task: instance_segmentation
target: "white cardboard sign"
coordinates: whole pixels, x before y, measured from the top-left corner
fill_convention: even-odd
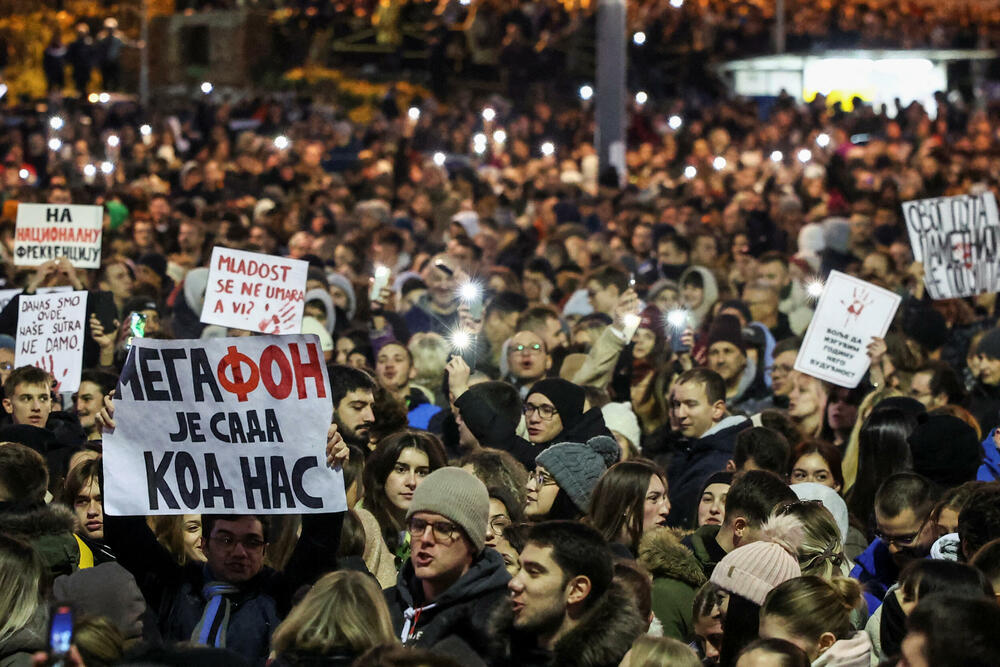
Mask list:
[[[825,285],[794,365],[796,370],[843,387],[854,388],[859,384],[870,364],[866,349],[873,337],[884,337],[902,299],[895,293],[854,277],[832,270]]]
[[[304,261],[225,248],[217,246],[213,249],[204,304],[200,322],[256,332],[274,334],[288,334],[301,332],[308,264]]]
[[[923,263],[925,286],[932,299],[955,298],[1000,291],[1000,214],[995,196],[989,190],[979,195],[965,195],[910,201],[903,203],[902,208],[915,260]]]
[[[10,289],[0,289],[0,312],[4,309],[14,297],[23,292],[22,288],[12,288]],[[63,292],[70,292],[74,288],[68,286],[42,287],[36,288],[36,294],[45,294]]]
[[[85,322],[88,293],[84,291],[73,291],[46,294],[22,295],[18,302],[18,316],[15,355],[15,367],[26,365],[36,366],[50,373],[56,382],[56,392],[61,393],[73,392],[79,388],[85,335]]]
[[[104,433],[105,511],[110,515],[143,515],[199,513],[245,514],[338,512],[347,509],[342,474],[326,465],[326,441],[332,413],[326,366],[316,335],[291,335],[188,340],[135,339],[122,372],[114,401],[116,429]]]
[[[40,204],[23,203],[18,206],[17,213],[14,249],[14,261],[17,266],[38,266],[50,260],[66,257],[75,268],[98,269],[101,265],[101,249],[103,210],[101,206],[90,205]]]

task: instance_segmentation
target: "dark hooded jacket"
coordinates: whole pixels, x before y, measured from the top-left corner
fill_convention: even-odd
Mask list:
[[[640,543],[639,560],[653,575],[652,606],[654,614],[662,625],[664,636],[686,641],[693,635],[692,608],[696,591],[706,580],[701,565],[691,552],[680,543],[678,533],[668,528],[662,528],[646,533]]]
[[[483,401],[477,401],[471,392],[466,392],[455,400],[455,406],[459,411],[463,421],[471,433],[483,447],[489,447],[507,451],[529,470],[535,467],[535,457],[545,449],[543,445],[536,446],[516,433],[516,424],[512,424],[497,412],[493,410]]]
[[[716,538],[722,526],[711,524],[707,524],[700,527],[682,540],[681,544],[692,552],[706,578],[710,578],[713,570],[726,552],[719,546]]]
[[[398,576],[397,585],[384,592],[395,631],[405,645],[426,648],[455,659],[464,665],[483,664],[488,648],[488,620],[493,610],[507,599],[507,585],[510,579],[502,558],[495,550],[487,548],[473,563],[467,572],[432,602],[423,601],[422,583],[416,575],[411,560],[403,564]],[[407,611],[413,618],[409,628],[405,628]],[[408,630],[403,638],[404,629]]]
[[[74,536],[75,518],[71,510],[60,505],[27,505],[20,507],[18,503],[4,503],[0,510],[0,533],[6,536],[20,539],[31,544],[39,554],[52,577],[71,573],[77,570],[80,559],[80,550],[78,541]]]
[[[560,638],[551,652],[538,648],[536,635],[513,629],[513,614],[509,604],[502,605],[496,612],[491,622],[492,648],[490,664],[499,667],[617,667],[632,644],[646,629],[646,620],[642,618],[633,600],[621,584],[614,582],[605,593],[583,617],[578,625]]]
[[[728,461],[732,458],[736,434],[751,426],[750,421],[744,417],[729,416],[717,423],[700,438],[687,441],[671,458],[668,467],[668,482],[671,511],[668,521],[671,526],[679,527],[685,524],[694,514],[698,499],[698,495],[706,478],[713,473],[725,470]]]

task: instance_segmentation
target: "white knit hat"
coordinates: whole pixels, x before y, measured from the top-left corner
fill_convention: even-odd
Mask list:
[[[638,450],[640,449],[641,430],[636,416],[632,410],[630,403],[622,402],[612,402],[604,405],[601,409],[605,424],[608,429],[621,435],[625,438]]]

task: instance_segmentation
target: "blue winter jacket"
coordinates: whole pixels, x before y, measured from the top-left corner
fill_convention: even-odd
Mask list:
[[[881,605],[887,591],[898,579],[899,571],[886,544],[877,537],[862,554],[855,561],[855,565],[849,576],[856,579],[864,586],[864,597],[867,603],[870,616]]]

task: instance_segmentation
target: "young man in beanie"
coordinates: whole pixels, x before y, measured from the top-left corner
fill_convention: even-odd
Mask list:
[[[406,518],[411,540],[411,557],[400,570],[396,586],[386,590],[385,594],[394,628],[404,645],[426,648],[458,660],[463,665],[482,664],[487,648],[487,620],[492,610],[506,599],[506,586],[510,578],[500,553],[484,547],[489,517],[489,496],[485,485],[471,474],[460,468],[444,466],[428,475],[414,493]]]
[[[993,328],[983,335],[976,347],[975,353],[979,369],[975,382],[970,392],[967,406],[985,433],[1000,425],[1000,328]]]
[[[668,519],[671,526],[686,526],[694,515],[702,482],[712,473],[725,470],[729,461],[733,456],[735,438],[739,432],[751,426],[750,420],[742,416],[732,416],[727,413],[725,398],[726,393],[724,380],[717,372],[703,368],[694,368],[680,375],[675,382],[669,399],[671,425],[683,438],[668,464],[668,486],[672,510]]]
[[[771,406],[772,398],[763,378],[763,372],[752,359],[748,358],[739,319],[735,315],[721,314],[714,319],[708,334],[707,348],[708,368],[716,372],[723,378],[726,388],[726,403],[731,409],[753,414]]]
[[[499,666],[572,665],[579,667],[601,667],[618,665],[633,642],[646,628],[649,619],[643,619],[625,587],[614,579],[612,554],[608,545],[594,529],[575,522],[565,521],[548,521],[532,526],[521,554],[522,569],[509,583],[510,601],[496,613],[493,623],[494,648],[490,664]]]

